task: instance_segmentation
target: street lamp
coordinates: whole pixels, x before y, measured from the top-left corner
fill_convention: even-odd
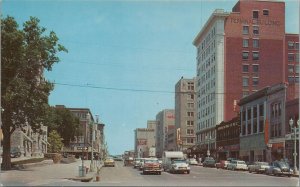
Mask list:
[[[93,172],[94,171],[93,158],[94,155],[93,150],[94,148],[93,143],[95,139],[94,124],[94,122],[91,123],[92,127],[91,130],[92,128],[92,133],[91,148],[91,156],[90,171]]]
[[[209,136],[209,140],[207,135],[206,134],[206,139],[208,139],[208,146],[207,155],[209,158],[210,154],[210,143],[211,135]]]
[[[294,154],[293,152],[294,160],[294,166],[293,171],[295,175],[298,171],[297,170],[296,156],[297,157],[296,141],[296,137],[297,139],[296,134],[297,127],[296,123],[294,126],[294,121],[292,118],[289,120],[289,124],[290,126],[292,131],[294,131]],[[299,124],[299,119],[297,122],[298,126]]]

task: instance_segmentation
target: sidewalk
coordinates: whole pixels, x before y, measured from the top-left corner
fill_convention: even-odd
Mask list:
[[[85,182],[92,182],[96,181],[97,171],[98,168],[100,171],[103,166],[103,162],[102,161],[98,162],[100,161],[94,161],[94,170],[92,171],[90,170],[91,164],[91,159],[90,161],[89,159],[87,164],[85,159],[85,163],[84,166],[88,168],[88,172],[85,173],[85,176],[79,176],[81,172],[79,170],[79,166],[78,169],[78,175],[67,179],[71,180]]]

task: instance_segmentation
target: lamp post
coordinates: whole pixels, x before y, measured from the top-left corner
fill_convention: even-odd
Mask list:
[[[208,139],[208,146],[207,155],[209,158],[210,154],[210,142],[211,136],[209,136],[209,139],[207,135],[206,134],[206,139]]]
[[[92,129],[91,127],[92,131],[92,135],[91,146],[91,156],[90,171],[93,172],[94,170],[94,162],[93,164],[94,151],[93,153],[94,148],[93,143],[95,138],[94,123],[94,122],[91,123]]]
[[[296,123],[294,126],[294,121],[292,118],[289,120],[289,124],[290,126],[292,131],[294,131],[294,154],[293,152],[294,160],[294,166],[293,171],[295,175],[298,171],[297,170],[296,156],[297,157],[296,141],[296,137],[297,139],[296,134],[297,127]],[[299,119],[297,122],[298,126],[299,124]]]

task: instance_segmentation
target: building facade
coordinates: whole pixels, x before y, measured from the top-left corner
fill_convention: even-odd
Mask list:
[[[216,130],[217,136],[216,142],[217,150],[216,148],[217,153],[216,158],[217,156],[217,160],[225,160],[228,158],[234,158],[238,159],[239,157],[240,143],[240,117],[236,117],[231,120],[226,122],[223,122],[216,126]]]
[[[34,132],[29,124],[27,124],[21,129],[17,129],[12,133],[11,138],[11,149],[15,149],[16,148],[20,150],[21,152],[21,157],[43,157],[45,152],[46,154],[47,152],[47,146],[48,142],[47,139],[48,131],[48,127],[46,126],[41,125],[39,132]]]
[[[168,128],[175,125],[175,111],[172,109],[165,109],[161,111],[156,115],[157,126],[156,131],[156,156],[159,158],[161,158],[163,154],[163,150],[164,151],[168,149],[167,144],[168,138],[167,133],[168,135]]]
[[[176,150],[183,150],[183,151],[192,146],[196,144],[195,135],[195,125],[196,117],[195,94],[195,79],[184,79],[183,77],[176,83],[175,88],[175,127],[176,129],[180,129],[180,135],[177,135],[177,136],[181,138],[176,141]],[[176,136],[176,132],[175,135]]]
[[[228,121],[237,116],[238,107],[236,104],[241,98],[251,94],[267,86],[291,80],[292,68],[295,75],[293,79],[297,83],[295,77],[299,75],[297,72],[296,59],[299,55],[296,50],[299,44],[296,36],[285,33],[285,3],[278,1],[247,1],[239,0],[232,9],[232,12],[225,12],[221,9],[215,10],[194,40],[193,43],[197,49],[197,127],[196,138],[197,144],[208,144],[206,137],[213,137],[209,140],[215,142],[215,126],[223,121]],[[286,49],[290,45],[290,50]],[[294,56],[294,61],[292,58],[292,53]]]
[[[154,129],[144,128],[138,128],[134,130],[135,138],[134,140],[135,146],[134,145],[135,151],[134,149],[135,155],[136,157],[141,158],[149,157],[149,150],[151,147],[155,147],[155,138],[154,140],[155,133],[154,135],[155,130]]]

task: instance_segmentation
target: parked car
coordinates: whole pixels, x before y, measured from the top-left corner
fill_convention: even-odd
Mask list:
[[[181,159],[175,159],[171,161],[171,166],[170,164],[169,169],[170,173],[183,173],[187,172],[188,175],[190,173],[190,169],[189,164],[185,161],[187,160]]]
[[[213,157],[206,157],[203,163],[203,167],[215,167],[216,162]]]
[[[275,161],[271,163],[269,168],[265,170],[265,173],[268,175],[276,175],[274,176],[287,175],[289,177],[291,177],[293,173],[293,172],[288,163],[280,161]]]
[[[220,160],[220,162],[216,163],[216,168],[219,169],[219,168],[226,169],[229,162],[230,161],[224,160]]]
[[[142,158],[134,158],[133,165],[134,168],[139,168],[139,165],[142,160]]]
[[[239,160],[233,160],[227,165],[227,169],[230,170],[248,170],[247,163],[246,165],[245,161]]]
[[[21,156],[21,150],[20,149],[16,147],[12,147],[10,151],[10,154],[11,158],[17,158]]]
[[[115,162],[113,158],[111,157],[107,157],[104,161],[104,165],[105,167],[110,166],[114,167],[115,166]]]
[[[198,165],[198,161],[194,158],[190,158],[188,159],[187,160],[188,164],[191,165]]]
[[[264,173],[267,168],[268,170],[269,166],[270,168],[269,163],[265,162],[255,162],[252,164],[248,165],[248,167],[249,173],[253,172],[260,173]]]
[[[143,174],[154,173],[161,175],[162,169],[162,167],[157,158],[146,158],[144,161],[143,170]]]

